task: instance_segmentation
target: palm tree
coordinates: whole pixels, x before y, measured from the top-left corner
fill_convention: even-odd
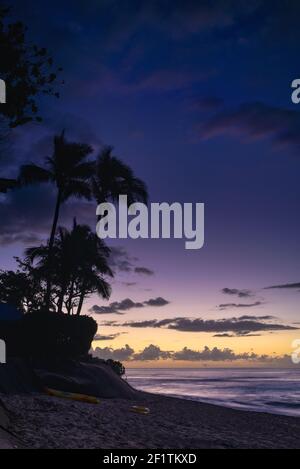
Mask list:
[[[62,313],[64,302],[69,315],[76,304],[77,310],[76,314],[80,315],[85,297],[93,293],[98,293],[102,298],[107,299],[110,297],[111,287],[104,277],[113,275],[108,265],[109,249],[91,230],[87,225],[80,225],[74,220],[72,231],[69,231],[63,228],[59,228],[58,233],[54,240],[53,247],[53,265],[55,262],[55,268],[52,277],[54,289],[54,293],[57,298],[57,311]],[[32,263],[36,261],[36,269],[42,274],[47,269],[48,245],[28,248],[25,252],[27,262]]]
[[[97,235],[91,231],[90,227],[86,225],[78,225],[75,218],[71,232],[64,230],[65,236],[68,240],[66,252],[62,254],[66,261],[67,269],[63,267],[61,271],[68,272],[67,276],[70,281],[63,283],[68,291],[68,300],[65,304],[69,315],[74,306],[73,303],[78,299],[76,315],[80,315],[85,298],[90,294],[96,293],[104,299],[109,299],[111,292],[111,288],[109,284],[103,276],[114,276],[110,268],[109,269],[108,261],[110,250],[103,241],[99,239]]]
[[[23,165],[20,170],[19,181],[21,185],[25,185],[43,183],[51,183],[55,185],[56,189],[56,202],[51,232],[48,245],[48,269],[49,273],[47,281],[47,287],[45,297],[45,304],[46,310],[50,307],[51,284],[51,271],[53,246],[58,223],[61,205],[72,196],[90,199],[91,195],[90,191],[89,182],[94,170],[94,162],[86,160],[92,151],[92,147],[86,144],[67,142],[63,131],[61,135],[54,137],[54,151],[52,156],[46,158],[45,167],[32,164]]]
[[[110,199],[114,201],[118,201],[119,195],[127,195],[128,205],[138,201],[147,203],[148,197],[147,187],[141,179],[136,178],[131,168],[116,157],[112,155],[112,147],[107,146],[101,151],[96,162],[95,173],[91,180],[91,184],[92,192],[98,204],[105,202]]]
[[[52,248],[52,268],[50,273],[48,260],[49,256],[49,244],[26,248],[25,253],[26,258],[24,264],[31,270],[32,270],[39,279],[41,283],[51,275],[52,282],[51,283],[50,302],[52,306],[55,304],[54,297],[55,296],[57,300],[57,312],[62,312],[64,298],[67,288],[68,281],[71,275],[73,255],[71,248],[70,233],[66,230],[62,228],[58,228],[58,233],[54,240]]]

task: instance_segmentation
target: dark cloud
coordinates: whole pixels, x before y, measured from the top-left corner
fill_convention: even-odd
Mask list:
[[[150,276],[154,275],[154,271],[150,270],[149,268],[143,267],[135,267],[134,271],[135,273],[145,275]]]
[[[255,141],[259,139],[268,138],[278,147],[285,145],[291,145],[295,146],[300,144],[300,112],[296,110],[286,109],[268,105],[259,102],[257,103],[244,104],[234,111],[227,111],[217,114],[200,127],[200,136],[205,139],[211,138],[221,135],[243,137],[250,141]]]
[[[18,233],[14,234],[12,233],[8,233],[6,234],[0,234],[0,247],[4,247],[8,246],[12,244],[18,243],[26,245],[37,245],[41,244],[42,240],[37,234],[31,233],[18,234]]]
[[[115,326],[120,326],[136,328],[141,328],[156,327],[160,327],[157,320],[147,320],[143,321],[140,321],[136,322],[132,321],[121,324],[117,323],[113,325]]]
[[[227,303],[218,305],[218,308],[222,310],[234,308],[249,308],[259,306],[263,304],[261,301],[256,301],[258,302],[250,303]]]
[[[154,272],[148,268],[143,266],[136,266],[136,262],[138,261],[138,258],[129,254],[125,248],[121,246],[111,247],[110,260],[112,270],[128,273],[132,272],[141,275],[154,275]],[[132,286],[137,282],[124,282],[128,286]]]
[[[96,314],[124,314],[124,312],[134,308],[141,308],[145,306],[145,305],[150,306],[160,307],[169,304],[169,301],[161,297],[151,298],[143,302],[135,302],[129,298],[127,298],[119,302],[113,302],[106,306],[102,306],[94,305],[89,311]]]
[[[140,302],[135,302],[130,299],[131,298],[127,298],[119,302],[113,302],[108,305],[109,306],[101,306],[95,305],[89,310],[91,313],[100,314],[125,314],[122,312],[135,308],[141,308],[145,305],[144,304]]]
[[[273,322],[269,322],[274,318],[270,316],[254,317],[243,316],[239,318],[233,318],[214,320],[210,320],[183,318],[178,318],[158,320],[135,321],[131,321],[121,324],[115,324],[123,327],[146,328],[165,328],[185,332],[196,332],[215,333],[219,334],[226,333],[232,333],[237,336],[260,332],[265,332],[289,330],[297,330],[297,328],[292,326]]]
[[[122,282],[122,284],[128,287],[135,286],[137,285],[137,282]]]
[[[253,334],[246,332],[243,332],[239,333],[235,334],[237,335],[225,333],[221,334],[216,334],[212,337],[221,338],[227,338],[244,337],[259,337],[262,335],[260,334]]]
[[[282,284],[276,285],[265,287],[265,289],[300,289],[300,283],[289,283],[287,284]]]
[[[241,298],[244,298],[253,296],[253,294],[250,290],[244,289],[240,290],[242,289],[230,288],[226,287],[222,289],[222,293],[230,295],[236,295]]]
[[[48,183],[16,189],[4,195],[0,194],[0,217],[2,221],[0,228],[0,245],[7,246],[11,244],[18,243],[29,245],[41,244],[39,243],[49,237],[56,198],[55,189]],[[95,223],[95,204],[76,199],[71,199],[66,203],[62,205],[59,224],[65,226],[70,226],[75,216],[81,223],[93,226]]]
[[[111,247],[110,259],[111,267],[114,270],[118,270],[122,272],[131,272],[134,266],[134,262],[135,258],[134,258],[128,254],[128,253],[124,247]]]
[[[145,305],[152,306],[159,306],[157,307],[168,305],[170,302],[167,300],[161,297],[156,297],[158,298],[149,299],[149,300],[144,302]]]
[[[270,315],[258,316],[248,315],[244,315],[237,318],[241,321],[250,320],[257,320],[266,321],[275,320],[278,319],[274,316]]]
[[[48,236],[50,229],[50,221],[49,214],[53,212],[54,202],[54,196],[50,187],[31,187],[15,190],[2,197],[0,201],[0,217],[2,221],[0,229],[0,244],[6,246],[18,242],[34,243],[41,238]]]

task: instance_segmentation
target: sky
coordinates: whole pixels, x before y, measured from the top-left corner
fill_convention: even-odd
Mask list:
[[[51,153],[53,136],[65,129],[67,138],[93,145],[95,156],[103,145],[113,145],[115,155],[123,159],[148,186],[151,202],[201,202],[205,204],[205,245],[198,251],[185,250],[183,240],[110,240],[115,275],[111,299],[107,302],[93,296],[85,305],[84,312],[93,316],[99,324],[97,339],[93,344],[96,356],[121,360],[128,366],[144,367],[191,366],[276,366],[291,365],[292,341],[300,337],[298,310],[300,290],[300,228],[299,211],[300,189],[300,119],[299,108],[291,100],[291,81],[299,77],[297,62],[300,31],[297,22],[300,12],[300,2],[291,0],[213,1],[146,0],[58,1],[45,2],[13,0],[10,18],[22,20],[28,26],[27,39],[48,48],[56,63],[63,67],[60,99],[48,97],[39,100],[43,123],[27,124],[13,131],[8,153],[0,159],[0,177],[16,176],[20,163],[41,161]],[[51,187],[39,186],[18,190],[0,198],[0,248],[2,269],[14,267],[13,256],[22,254],[25,247],[46,239],[49,234],[55,196]],[[75,215],[80,222],[96,226],[95,205],[72,200],[63,207],[60,225],[70,226]]]

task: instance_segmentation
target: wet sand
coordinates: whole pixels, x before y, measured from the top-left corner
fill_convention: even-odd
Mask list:
[[[223,407],[145,393],[139,393],[140,398],[137,402],[121,399],[102,399],[99,405],[82,403],[43,395],[0,396],[9,412],[11,420],[10,430],[27,448],[68,448],[106,449],[129,448],[159,449],[231,448],[300,448],[300,418],[234,410]],[[149,407],[150,415],[142,415],[131,412],[131,406],[135,404]]]

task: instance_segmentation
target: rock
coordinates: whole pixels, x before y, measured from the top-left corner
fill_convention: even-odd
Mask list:
[[[60,364],[51,367],[35,369],[36,374],[45,387],[52,388],[63,391],[90,395],[102,398],[113,398],[136,399],[138,398],[139,393],[130,386],[127,382],[122,379],[105,363],[65,361]]]

